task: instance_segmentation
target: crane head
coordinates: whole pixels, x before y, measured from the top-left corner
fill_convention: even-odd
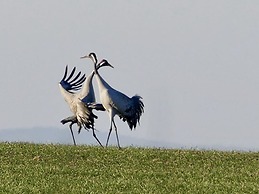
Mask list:
[[[89,54],[81,57],[81,59],[85,58],[89,58],[95,63],[93,64],[97,64],[97,57],[95,53],[92,52]]]
[[[100,68],[101,67],[108,66],[112,68],[114,68],[107,60],[103,59],[98,65],[97,67]]]

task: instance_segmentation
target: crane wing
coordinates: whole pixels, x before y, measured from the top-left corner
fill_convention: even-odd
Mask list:
[[[86,78],[84,73],[80,78],[81,73],[80,70],[74,78],[73,77],[75,73],[76,69],[76,67],[73,68],[69,75],[68,74],[68,66],[66,66],[64,75],[61,81],[60,82],[61,86],[67,91],[71,93],[73,93],[73,91],[76,91],[81,89],[82,85]]]

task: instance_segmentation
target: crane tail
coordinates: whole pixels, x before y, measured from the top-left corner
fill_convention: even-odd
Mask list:
[[[89,104],[85,104],[81,99],[78,100],[80,100],[77,105],[77,112],[78,110],[77,118],[80,123],[82,123],[82,124],[85,129],[90,129],[94,127],[94,123],[95,119],[99,118],[94,114],[92,110],[94,110],[89,106],[87,105]]]
[[[126,114],[122,115],[119,115],[120,117],[125,123],[126,120],[129,127],[131,130],[135,128],[136,128],[138,122],[139,125],[140,121],[140,118],[141,116],[144,112],[144,104],[142,100],[141,101],[142,97],[138,95],[136,95],[131,98],[131,100],[132,104],[130,108],[126,110]]]

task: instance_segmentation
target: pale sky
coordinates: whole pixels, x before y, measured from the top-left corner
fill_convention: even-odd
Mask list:
[[[259,102],[259,2],[235,0],[225,1],[154,1],[148,0],[118,1],[29,1],[0,1],[0,35],[1,93],[0,130],[16,130],[44,128],[47,132],[39,135],[48,139],[48,129],[60,130],[70,137],[67,127],[60,124],[60,120],[72,114],[59,91],[58,84],[63,75],[65,65],[75,66],[88,75],[94,69],[90,60],[81,60],[80,57],[91,52],[95,52],[100,60],[106,58],[115,68],[103,68],[99,72],[109,84],[118,90],[130,96],[137,94],[142,95],[145,106],[145,112],[142,117],[140,126],[134,131],[130,131],[127,124],[116,118],[119,135],[133,138],[137,138],[161,142],[161,147],[165,144],[174,148],[175,145],[185,148],[193,148],[259,150]],[[109,120],[107,113],[97,113],[99,118],[96,122],[96,127],[100,133],[108,134]],[[12,139],[19,141],[19,134],[14,133]],[[90,133],[84,132],[88,138],[92,138]],[[88,139],[81,143],[88,144]],[[71,143],[69,137],[67,143]],[[98,100],[98,90],[96,94]],[[100,141],[105,142],[105,138]],[[111,137],[115,136],[114,132]]]

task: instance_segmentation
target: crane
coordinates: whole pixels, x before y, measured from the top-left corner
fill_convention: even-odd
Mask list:
[[[66,66],[64,75],[62,79],[59,84],[59,86],[61,93],[68,104],[70,108],[74,115],[61,120],[61,123],[64,124],[70,122],[69,126],[73,140],[75,146],[76,144],[74,136],[72,129],[73,124],[77,123],[79,128],[77,133],[80,133],[82,126],[87,130],[92,128],[93,135],[97,142],[102,146],[101,142],[100,142],[95,133],[94,124],[94,119],[97,119],[97,117],[92,111],[93,109],[100,110],[105,110],[101,104],[95,103],[95,95],[93,87],[92,81],[94,74],[94,70],[86,79],[85,74],[80,77],[81,73],[80,71],[73,79],[73,76],[76,70],[76,67],[73,68],[71,72],[68,77],[68,66]],[[79,92],[75,93],[76,90],[80,90]]]
[[[107,148],[110,136],[114,125],[114,128],[116,135],[118,147],[121,148],[120,146],[118,134],[116,125],[114,119],[115,115],[118,115],[120,119],[121,119],[125,122],[126,120],[128,125],[131,130],[136,128],[137,123],[139,123],[141,115],[144,111],[144,104],[141,99],[143,98],[139,95],[135,95],[131,98],[121,92],[116,90],[109,85],[101,76],[98,71],[98,67],[108,66],[113,67],[108,61],[104,59],[97,65],[97,58],[95,53],[91,53],[80,58],[89,58],[93,61],[94,65],[94,71],[98,86],[100,98],[100,100],[103,106],[108,113],[110,120],[110,126],[108,136],[106,142],[106,146]]]

